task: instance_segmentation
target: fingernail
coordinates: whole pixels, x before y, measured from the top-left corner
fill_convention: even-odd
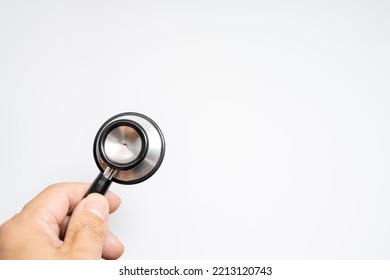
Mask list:
[[[109,208],[108,203],[105,197],[101,195],[96,193],[92,193],[84,200],[84,204],[83,208],[88,211],[98,216],[103,220],[107,220],[109,211]]]

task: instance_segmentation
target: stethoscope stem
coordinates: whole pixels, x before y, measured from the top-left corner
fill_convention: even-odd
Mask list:
[[[99,173],[99,174],[93,182],[87,192],[84,196],[84,198],[88,196],[89,194],[94,193],[99,193],[103,195],[106,193],[112,181],[111,180],[115,172],[115,170],[109,167],[108,166],[104,172],[105,173]]]

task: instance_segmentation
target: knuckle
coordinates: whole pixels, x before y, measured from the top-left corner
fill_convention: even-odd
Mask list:
[[[0,225],[0,232],[1,240],[5,240],[14,236],[15,234],[15,230],[21,228],[21,226],[23,219],[22,215],[20,213],[18,214],[17,214],[13,217],[7,221]]]
[[[6,237],[10,234],[12,226],[12,221],[8,221],[4,223],[0,226],[0,240],[4,240],[8,238]]]
[[[18,215],[17,215],[13,218],[5,222],[1,225],[0,226],[0,259],[3,259],[4,255],[11,253],[15,251],[15,249],[20,248],[21,244],[20,239],[20,233],[18,230],[20,229],[20,225],[18,221]]]

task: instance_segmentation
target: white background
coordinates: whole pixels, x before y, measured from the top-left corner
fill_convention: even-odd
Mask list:
[[[164,132],[167,144],[166,157],[160,169],[150,180],[135,186],[112,185],[112,190],[122,197],[122,206],[111,218],[111,229],[127,247],[122,259],[388,259],[390,255],[390,146],[390,4],[386,1],[52,1],[0,1],[0,141],[1,169],[0,223],[17,213],[25,203],[49,184],[64,181],[92,181],[98,172],[92,156],[92,145],[95,134],[103,122],[114,114],[129,110],[144,113],[156,121]]]

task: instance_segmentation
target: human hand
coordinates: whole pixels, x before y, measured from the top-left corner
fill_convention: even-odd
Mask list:
[[[98,194],[91,194],[86,198],[81,200],[89,187],[88,183],[60,183],[48,187],[27,204],[26,204],[21,212],[0,226],[0,259],[117,259],[122,255],[124,248],[120,242],[107,228],[108,216],[120,206],[120,198],[109,191],[105,196]]]

